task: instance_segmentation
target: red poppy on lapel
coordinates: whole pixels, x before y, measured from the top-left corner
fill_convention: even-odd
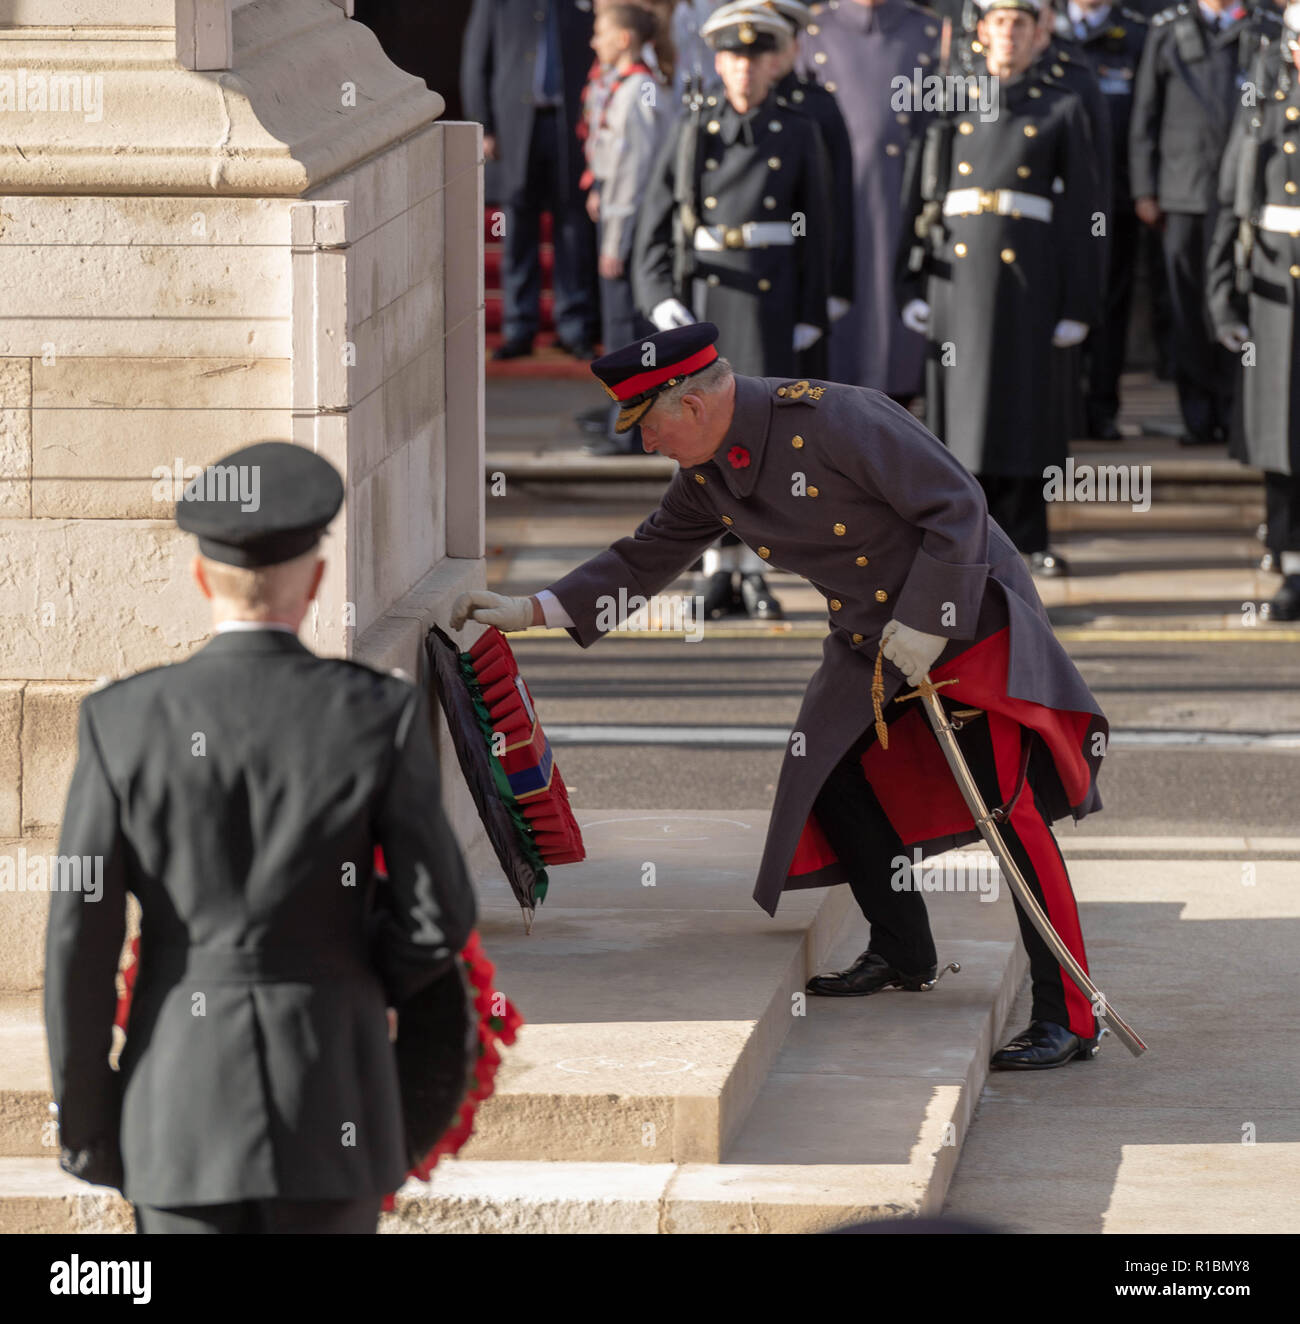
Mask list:
[[[750,463],[750,454],[747,448],[739,446],[734,446],[728,451],[727,460],[732,467],[738,469],[748,467]]]

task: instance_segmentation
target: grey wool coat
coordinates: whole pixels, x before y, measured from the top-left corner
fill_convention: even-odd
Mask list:
[[[549,586],[574,623],[569,634],[585,648],[600,638],[620,591],[649,597],[665,589],[727,528],[773,566],[802,575],[827,598],[828,628],[821,665],[809,685],[794,729],[804,737],[785,754],[754,898],[772,914],[784,889],[846,880],[841,870],[820,870],[812,882],[794,877],[790,867],[817,795],[832,768],[874,720],[870,688],[881,632],[890,619],[950,639],[936,668],[1005,628],[1009,649],[1005,692],[1014,699],[1077,715],[1087,768],[1073,795],[1046,795],[1053,816],[1082,816],[1101,806],[1094,784],[1107,726],[1095,699],[1055,636],[1023,560],[989,515],[979,482],[912,415],[876,390],[831,383],[737,376],[734,418],[713,460],[677,472],[656,509],[635,531]],[[885,663],[886,703],[899,691],[905,678]]]
[[[353,662],[317,657],[287,631],[220,632],[187,661],[131,676],[85,698],[80,713],[78,756],[62,828],[59,853],[102,858],[102,895],[52,891],[47,939],[45,1013],[64,1167],[89,1181],[116,1186],[133,1202],[161,1206],[210,1204],[262,1198],[353,1199],[397,1190],[407,1169],[396,1065],[385,1013],[445,971],[465,944],[477,914],[471,883],[442,809],[427,699],[409,683]],[[110,1069],[109,1054],[128,891],[141,907],[140,961],[119,1070]],[[390,884],[380,895],[372,871],[375,844],[383,847]]]

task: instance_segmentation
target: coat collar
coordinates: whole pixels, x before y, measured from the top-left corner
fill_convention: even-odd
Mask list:
[[[735,378],[735,403],[732,421],[715,455],[707,464],[719,472],[730,493],[737,498],[747,497],[755,486],[771,421],[772,405],[770,392],[763,380],[738,374]]]
[[[282,630],[258,629],[222,632],[214,634],[193,656],[213,657],[243,655],[302,655],[311,653],[296,635]]]

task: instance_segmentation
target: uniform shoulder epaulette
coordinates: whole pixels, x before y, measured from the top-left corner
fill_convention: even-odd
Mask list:
[[[1158,12],[1150,18],[1150,24],[1153,28],[1165,25],[1174,21],[1178,18],[1187,15],[1190,11],[1187,5],[1180,3]]]
[[[1118,11],[1121,16],[1128,22],[1144,26],[1150,25],[1153,20],[1148,16],[1135,10],[1124,7],[1120,7]]]
[[[823,384],[814,384],[805,379],[784,382],[774,390],[779,403],[814,403],[820,400],[828,388]]]

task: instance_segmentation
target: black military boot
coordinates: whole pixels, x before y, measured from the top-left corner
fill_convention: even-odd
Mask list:
[[[771,592],[763,576],[756,573],[742,574],[740,589],[745,611],[751,618],[761,620],[784,620],[784,612],[779,602]]]
[[[1300,620],[1300,574],[1286,576],[1278,591],[1268,605],[1268,615],[1270,620],[1281,621],[1293,621]]]
[[[1098,1050],[1098,1040],[1084,1039],[1058,1023],[1037,1019],[991,1056],[990,1067],[995,1070],[1037,1070],[1054,1068],[1076,1060],[1090,1060]]]
[[[707,620],[715,620],[728,615],[744,614],[744,605],[734,585],[733,572],[728,570],[718,570],[710,576],[703,597],[703,617]]]
[[[860,955],[850,967],[843,971],[814,976],[806,984],[807,992],[825,996],[866,996],[895,986],[910,991],[921,991],[922,985],[935,979],[938,965],[932,965],[925,973],[905,974],[891,965],[879,954],[868,950]]]

